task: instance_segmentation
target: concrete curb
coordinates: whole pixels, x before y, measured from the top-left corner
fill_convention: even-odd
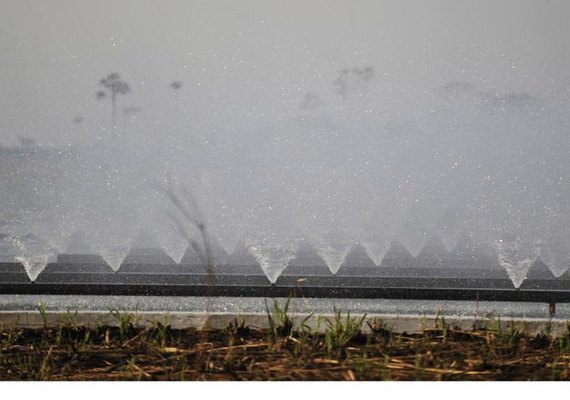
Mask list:
[[[443,321],[449,327],[458,328],[464,331],[472,330],[474,326],[481,327],[498,328],[506,332],[516,329],[529,335],[548,334],[558,337],[569,332],[569,321],[564,319],[528,318],[502,318],[445,316],[431,315],[408,315],[402,316],[390,314],[368,314],[363,325],[363,331],[370,331],[369,324],[373,326],[381,324],[387,329],[397,333],[419,333],[424,330],[441,327]],[[144,326],[150,326],[156,321],[167,324],[176,329],[194,328],[200,330],[213,330],[225,328],[231,323],[244,321],[245,325],[257,329],[264,329],[269,327],[268,318],[265,313],[246,313],[242,314],[228,313],[174,312],[130,312],[137,324]],[[72,324],[80,326],[100,326],[104,325],[115,326],[119,325],[117,319],[107,311],[81,311],[75,312],[47,311],[45,315],[49,327],[55,327],[62,324]],[[42,315],[37,311],[1,311],[0,316],[0,329],[8,329],[14,326],[26,328],[42,328],[44,324]],[[297,327],[303,321],[314,332],[323,332],[328,326],[325,320],[331,320],[335,318],[334,314],[322,314],[318,316],[302,313],[290,315]],[[360,317],[361,313],[350,317]]]

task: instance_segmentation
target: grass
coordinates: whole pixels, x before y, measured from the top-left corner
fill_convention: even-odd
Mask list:
[[[366,314],[365,314],[358,318],[354,318],[350,316],[350,313],[347,313],[346,317],[343,317],[341,312],[335,309],[334,318],[325,320],[326,324],[328,325],[325,331],[325,344],[329,353],[337,351],[337,356],[341,357],[342,351],[349,345],[353,343],[358,344],[362,344],[366,342],[367,337],[362,333],[362,329]]]
[[[293,322],[289,315],[289,309],[291,298],[292,297],[288,297],[285,302],[283,307],[280,306],[277,300],[274,300],[273,306],[271,311],[266,299],[265,302],[266,310],[268,318],[269,328],[270,335],[271,333],[274,338],[278,338],[281,336],[290,336],[292,332],[293,328]]]
[[[512,324],[502,329],[497,316],[466,331],[449,325],[438,311],[432,324],[425,323],[422,332],[413,334],[393,332],[393,326],[377,319],[368,320],[364,316],[355,316],[336,310],[331,318],[317,317],[317,323],[322,329],[311,330],[307,322],[310,316],[295,325],[289,311],[290,299],[281,304],[275,301],[267,307],[268,329],[255,329],[247,326],[243,319],[235,318],[222,330],[173,329],[166,317],[142,326],[140,314],[124,310],[109,310],[116,326],[102,324],[83,326],[75,323],[75,312],[66,312],[56,323],[49,325],[45,304],[37,306],[43,322],[40,329],[23,328],[16,323],[0,329],[0,380],[566,380],[570,379],[570,326],[561,337],[553,337],[546,332],[538,335],[527,335],[524,324]]]
[[[136,331],[136,328],[140,321],[140,317],[137,312],[131,313],[130,311],[126,310],[121,311],[117,309],[110,309],[109,312],[114,317],[117,322],[119,329],[119,337],[122,339],[127,339],[132,333]]]

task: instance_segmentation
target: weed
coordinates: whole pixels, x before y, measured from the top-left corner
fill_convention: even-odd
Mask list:
[[[421,330],[423,331],[428,329],[429,328],[427,316],[424,314],[422,314],[419,319],[420,327]]]
[[[555,340],[555,347],[562,353],[570,353],[570,325],[568,321],[566,323],[566,330],[564,334]]]
[[[168,316],[164,316],[163,321],[152,321],[151,324],[152,325],[148,330],[148,336],[151,343],[157,346],[165,347],[168,340],[170,336],[171,328],[168,322]]]
[[[351,318],[349,311],[346,316],[342,318],[341,311],[334,309],[335,315],[332,320],[328,319],[324,321],[329,325],[325,331],[325,341],[327,349],[330,352],[344,347],[356,339],[362,339],[363,335],[361,330],[366,316],[366,313],[359,318],[357,317]]]
[[[522,335],[523,337],[523,333],[519,328],[514,321],[509,321],[509,325],[508,323],[509,328],[508,332],[504,332],[500,337],[500,343],[506,343],[511,345],[516,344],[518,344],[521,339]]]
[[[312,314],[293,324],[289,315],[291,309],[287,303],[277,303],[272,309],[267,305],[268,315],[274,322],[272,331],[248,328],[242,319],[236,318],[223,330],[198,331],[191,329],[172,329],[166,318],[151,322],[152,326],[144,330],[136,327],[137,316],[126,311],[112,311],[114,326],[66,327],[61,324],[48,330],[47,336],[41,329],[22,328],[17,325],[0,327],[0,380],[44,380],[80,379],[84,380],[149,379],[281,380],[290,379],[325,380],[333,379],[432,380],[462,379],[471,380],[510,380],[515,379],[568,380],[570,365],[570,325],[566,326],[566,333],[558,338],[544,335],[530,336],[523,326],[509,321],[498,334],[495,321],[488,320],[488,326],[494,330],[447,334],[445,320],[439,315],[431,329],[419,334],[394,333],[394,327],[379,319],[366,321],[372,333],[362,333],[365,316],[357,317],[336,310],[332,317],[316,317],[316,324],[323,333],[312,332],[308,322]],[[271,344],[267,342],[267,334],[272,335]],[[379,335],[385,338],[384,343],[377,339]],[[119,333],[126,338],[119,341]]]
[[[53,346],[50,346],[47,352],[43,357],[39,371],[39,375],[38,379],[41,380],[48,380],[49,378],[50,362],[51,353],[52,355]]]
[[[135,374],[135,379],[140,381],[141,380],[146,377],[147,378],[151,378],[151,375],[144,371],[141,367],[137,365],[137,360],[135,356],[132,356],[125,367],[124,370],[128,373],[133,374],[126,379],[131,378],[133,377],[131,376]]]
[[[83,337],[82,342],[82,344],[90,344],[92,339],[91,334],[92,330],[90,329],[86,329],[85,328]]]
[[[449,331],[449,327],[445,320],[444,316],[441,314],[441,310],[438,308],[436,311],[435,317],[434,319],[435,329],[439,331],[441,334],[444,341],[447,340],[448,335]]]
[[[416,352],[415,359],[415,363],[414,365],[416,373],[416,379],[419,380],[423,380],[424,372],[424,361],[421,353],[420,352]]]
[[[286,336],[291,335],[293,327],[293,322],[288,314],[291,298],[290,295],[285,302],[284,306],[281,308],[277,300],[274,300],[273,307],[271,311],[270,310],[266,299],[265,301],[266,311],[267,313],[270,331],[270,334],[276,339],[280,336]]]
[[[20,322],[19,315],[12,324],[10,328],[7,332],[2,331],[2,349],[8,349],[13,345],[20,339],[22,335],[22,331],[19,327],[19,320]]]
[[[485,321],[484,325],[484,329],[487,331],[493,332],[498,334],[501,333],[501,321],[500,316],[499,316],[494,313],[492,313],[488,315],[488,319]]]
[[[234,318],[234,320],[229,322],[228,326],[221,331],[222,335],[230,339],[238,339],[240,340],[249,337],[251,331],[249,327],[245,325],[245,319]]]
[[[58,323],[61,325],[65,327],[74,327],[76,324],[76,319],[78,311],[74,309],[73,313],[70,309],[67,309],[65,313],[61,314],[58,319]]]
[[[48,322],[46,308],[46,304],[43,302],[39,302],[37,306],[36,307],[38,310],[41,316],[44,330],[47,334],[48,328]]]
[[[64,340],[65,334],[69,334],[71,331],[75,330],[75,322],[77,314],[77,311],[72,312],[68,309],[67,311],[58,317],[56,336],[55,340],[57,345],[60,345]]]
[[[116,309],[109,309],[110,313],[116,320],[118,324],[120,340],[124,340],[135,332],[135,329],[138,324],[140,320],[140,316],[137,314],[130,313],[127,309],[122,312]]]
[[[385,344],[392,344],[396,340],[400,340],[402,336],[394,334],[394,328],[397,322],[398,318],[396,317],[390,326],[381,319],[374,317],[372,320],[372,325],[369,320],[366,322],[372,333],[376,336],[382,338]]]
[[[389,356],[385,355],[383,359],[382,365],[382,369],[380,375],[380,380],[385,381],[390,379],[390,372],[389,368],[390,358]]]
[[[555,381],[559,381],[565,379],[563,378],[564,366],[564,362],[561,362],[560,358],[555,356],[551,363],[551,374],[550,379]]]
[[[303,318],[299,324],[297,334],[300,338],[304,338],[305,337],[309,334],[311,333],[311,328],[308,324],[307,322],[313,317],[314,313],[311,313],[304,318]]]

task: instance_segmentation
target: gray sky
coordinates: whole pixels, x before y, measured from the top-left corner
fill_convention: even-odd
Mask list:
[[[77,143],[83,140],[72,120],[76,115],[84,118],[82,134],[96,131],[108,123],[109,105],[97,102],[94,95],[99,79],[111,72],[118,72],[132,85],[132,93],[120,99],[122,107],[137,105],[144,110],[147,126],[159,127],[171,118],[173,96],[168,86],[175,78],[183,82],[182,106],[187,115],[198,116],[204,125],[221,123],[248,126],[254,120],[275,120],[294,111],[306,92],[315,92],[327,102],[336,102],[331,83],[342,68],[375,66],[380,93],[402,102],[426,91],[432,91],[450,81],[468,81],[496,93],[523,92],[555,103],[566,113],[567,91],[570,86],[570,27],[566,21],[570,11],[570,2],[563,0],[458,1],[454,0],[422,1],[180,1],[152,1],[0,0],[0,144],[14,144],[19,136],[32,136],[47,144]]]

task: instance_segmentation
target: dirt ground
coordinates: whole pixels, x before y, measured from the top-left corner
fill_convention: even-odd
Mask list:
[[[530,335],[519,329],[501,329],[493,324],[468,330],[453,328],[442,322],[418,334],[394,333],[380,321],[366,322],[367,334],[362,331],[364,319],[339,314],[322,322],[324,327],[317,333],[302,324],[294,328],[286,313],[276,307],[269,316],[269,329],[254,330],[237,319],[221,330],[172,329],[166,322],[153,321],[152,326],[138,326],[135,315],[116,313],[117,326],[76,326],[72,320],[61,322],[57,327],[45,325],[42,329],[23,328],[15,324],[0,331],[0,380],[390,380],[568,380],[570,364],[570,332],[556,338],[548,334]]]

